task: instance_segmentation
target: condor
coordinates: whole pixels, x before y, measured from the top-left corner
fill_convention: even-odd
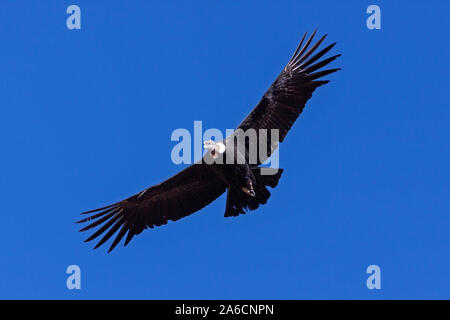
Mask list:
[[[317,88],[330,82],[322,78],[341,69],[320,70],[341,55],[336,55],[318,61],[333,48],[336,42],[317,52],[326,35],[312,45],[315,31],[305,43],[306,33],[293,55],[278,77],[255,107],[239,126],[236,133],[220,142],[206,141],[204,146],[207,151],[202,160],[188,167],[169,179],[115,204],[83,213],[91,215],[77,223],[91,222],[82,231],[100,228],[85,241],[90,241],[104,234],[95,248],[99,247],[116,234],[108,252],[115,248],[126,234],[125,247],[134,236],[139,234],[145,229],[166,224],[169,220],[176,221],[200,210],[227,192],[225,217],[236,216],[255,209],[267,202],[271,194],[268,189],[276,187],[283,171],[281,168],[272,174],[263,174],[260,165],[269,157],[278,144],[284,140],[288,132]],[[278,132],[276,141],[269,135],[264,156],[258,157],[256,163],[250,163],[249,143],[241,145],[235,143],[241,133],[249,130],[273,132],[273,128]],[[226,156],[230,151],[235,162],[231,164],[215,161]]]

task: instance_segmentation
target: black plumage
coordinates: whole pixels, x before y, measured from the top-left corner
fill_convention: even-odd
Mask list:
[[[100,228],[85,241],[90,241],[103,234],[95,248],[100,246],[116,234],[109,251],[115,248],[126,235],[124,245],[128,244],[133,237],[146,229],[166,224],[169,220],[175,221],[204,208],[228,190],[225,216],[237,216],[249,210],[254,210],[266,203],[270,196],[270,192],[267,187],[275,188],[284,170],[280,169],[271,175],[263,174],[258,166],[266,160],[277,146],[278,142],[282,142],[295,121],[303,110],[306,103],[316,89],[330,81],[320,79],[339,70],[335,69],[319,70],[341,55],[336,55],[317,62],[321,58],[334,47],[334,43],[315,53],[324,40],[326,35],[311,46],[312,41],[316,32],[314,32],[304,45],[306,33],[289,62],[256,106],[238,127],[244,131],[253,129],[258,132],[264,128],[268,134],[266,155],[256,158],[256,163],[250,162],[249,145],[245,145],[243,152],[238,151],[235,142],[236,134],[229,137],[222,142],[225,147],[224,155],[232,148],[236,158],[240,158],[245,163],[235,164],[222,164],[212,161],[215,157],[214,150],[206,154],[202,161],[188,167],[169,179],[115,204],[83,213],[91,215],[77,223],[90,223],[80,231]],[[278,139],[271,139],[271,129],[278,129]]]

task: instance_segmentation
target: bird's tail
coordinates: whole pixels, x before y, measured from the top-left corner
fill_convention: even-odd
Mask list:
[[[248,195],[238,188],[231,188],[228,190],[225,217],[236,216],[240,214],[244,214],[249,210],[256,210],[260,205],[265,204],[270,197],[271,194],[267,187],[275,188],[278,183],[284,169],[258,168],[254,167],[252,171],[256,179],[255,193],[255,197]]]

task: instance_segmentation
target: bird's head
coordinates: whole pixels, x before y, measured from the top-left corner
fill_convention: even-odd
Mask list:
[[[215,142],[211,140],[206,140],[208,141],[204,141],[204,149],[209,150],[210,153],[213,159],[217,159],[219,155],[224,153],[226,148],[224,144],[220,142],[216,143]]]

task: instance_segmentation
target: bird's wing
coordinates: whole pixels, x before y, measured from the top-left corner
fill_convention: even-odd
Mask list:
[[[327,35],[323,36],[320,40],[310,47],[316,32],[314,32],[302,48],[306,33],[287,65],[256,106],[238,127],[244,131],[250,129],[254,129],[259,133],[261,129],[267,129],[268,139],[268,144],[267,157],[263,157],[259,159],[257,164],[264,162],[271,154],[277,145],[278,141],[271,141],[271,129],[278,129],[279,139],[282,142],[295,121],[304,109],[306,103],[316,88],[330,82],[326,80],[319,79],[341,69],[335,69],[319,70],[340,56],[336,55],[318,62],[316,62],[332,49],[336,43],[331,44],[322,50],[316,53],[316,49],[321,45]]]
[[[125,246],[135,236],[147,228],[166,224],[168,220],[176,221],[201,209],[216,199],[225,192],[226,188],[213,174],[209,174],[208,165],[198,163],[188,167],[174,176],[159,184],[151,187],[127,199],[106,207],[92,210],[82,214],[93,214],[77,223],[92,222],[80,231],[85,231],[96,227],[100,227],[86,242],[90,241],[106,232],[95,248],[97,248],[118,232],[108,252],[112,250],[126,234]]]

